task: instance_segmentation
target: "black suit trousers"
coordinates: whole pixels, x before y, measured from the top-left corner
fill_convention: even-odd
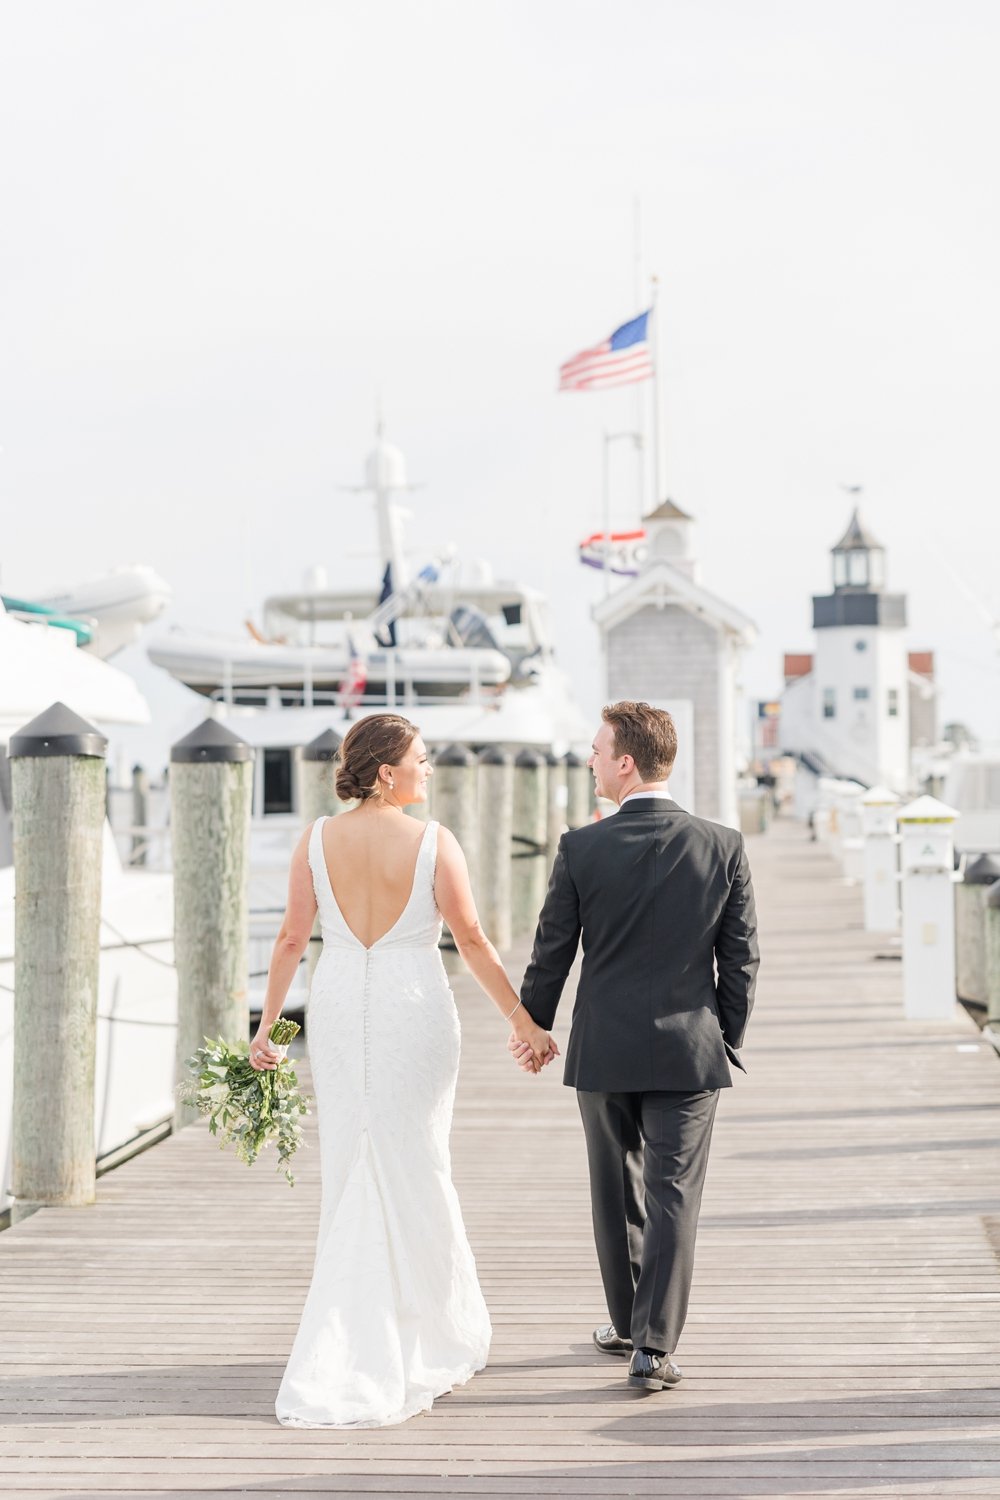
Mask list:
[[[631,1336],[635,1347],[671,1353],[676,1349],[686,1317],[693,1267],[698,1218],[719,1089],[696,1092],[656,1091],[625,1093],[578,1092],[588,1153],[595,1241],[610,1317],[619,1336]]]

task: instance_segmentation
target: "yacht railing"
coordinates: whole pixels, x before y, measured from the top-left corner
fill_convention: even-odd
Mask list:
[[[413,709],[425,706],[462,704],[488,707],[496,704],[509,683],[483,684],[478,670],[473,670],[467,684],[457,685],[454,692],[431,693],[419,691],[412,677],[398,677],[393,666],[387,665],[385,686],[374,692],[346,693],[342,690],[317,687],[311,673],[304,672],[302,682],[283,685],[268,679],[249,679],[242,677],[234,684],[231,672],[227,672],[225,681],[207,695],[211,701],[228,705],[247,705],[248,698],[259,699],[259,707],[351,708],[382,707],[389,709]]]

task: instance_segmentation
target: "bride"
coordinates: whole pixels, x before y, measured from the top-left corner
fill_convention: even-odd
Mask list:
[[[530,1045],[535,1072],[558,1051],[550,1036],[531,1022],[478,920],[462,849],[448,829],[404,815],[405,806],[426,801],[431,766],[417,728],[403,717],[383,712],[357,721],[344,739],[335,787],[341,800],[357,800],[358,807],[337,818],[320,818],[305,832],[292,858],[287,909],[272,957],[264,1010],[249,1054],[255,1069],[274,1068],[278,1055],[268,1038],[319,913],[324,944],[309,996],[307,1034],[319,1127],[322,1203],[312,1282],[276,1401],[276,1416],[283,1425],[306,1427],[379,1426],[402,1422],[485,1366],[492,1331],[450,1172],[449,1138],[460,1045],[459,1019],[438,949],[443,916],[471,973],[520,1041]]]

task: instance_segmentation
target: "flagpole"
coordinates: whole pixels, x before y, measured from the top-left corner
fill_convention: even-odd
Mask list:
[[[646,508],[646,478],[647,404],[643,388],[640,383],[636,388],[635,426],[636,430],[636,467],[638,500],[637,521],[644,515]],[[641,200],[639,195],[635,194],[633,202],[633,234],[634,238],[633,285],[633,297],[636,316],[642,311],[642,294],[643,282]]]
[[[660,382],[660,345],[658,279],[654,274],[651,278],[651,303],[652,325],[651,353],[653,373],[652,384],[653,406],[653,461],[654,487],[653,510],[659,505],[664,497],[662,491],[662,483],[663,445],[661,427]]]
[[[609,446],[610,436],[606,428],[602,436],[602,523],[604,535],[602,552],[603,592],[605,599],[610,591],[611,520],[610,513],[610,473]]]

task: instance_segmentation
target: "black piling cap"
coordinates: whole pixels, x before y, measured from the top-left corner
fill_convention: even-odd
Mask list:
[[[966,868],[963,882],[967,885],[991,885],[1000,878],[1000,860],[995,855],[984,853],[972,861]]]
[[[515,760],[515,766],[519,768],[538,769],[546,765],[546,758],[544,754],[531,748],[525,748],[518,753]]]
[[[333,729],[327,729],[306,745],[302,751],[302,759],[311,762],[331,762],[338,757],[342,739]]]
[[[467,746],[457,743],[452,743],[437,754],[434,761],[435,767],[467,767],[476,764],[475,758]]]
[[[550,748],[545,755],[545,759],[546,763],[550,768],[563,765],[563,759],[559,756]]]
[[[509,766],[511,762],[511,755],[500,745],[491,745],[484,748],[480,753],[478,758],[480,765],[499,766]]]
[[[578,769],[586,766],[586,761],[575,752],[570,749],[563,758],[565,766],[569,769]]]
[[[55,756],[70,756],[106,758],[108,739],[91,724],[61,702],[57,702],[37,716],[9,739],[8,758]]]
[[[171,747],[170,758],[171,763],[200,763],[245,762],[253,759],[254,749],[224,725],[213,719],[206,719],[200,725]]]

